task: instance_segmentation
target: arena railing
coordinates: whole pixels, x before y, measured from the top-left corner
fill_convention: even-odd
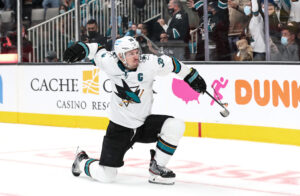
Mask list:
[[[78,40],[75,35],[76,33],[76,23],[75,8],[74,8],[66,12],[34,26],[28,29],[28,37],[33,46],[33,53],[30,58],[30,62],[38,63],[39,62],[44,62],[47,51],[56,51],[58,59],[62,59],[64,50],[71,44]],[[117,18],[130,21],[133,23],[141,23],[148,19],[163,13],[164,2],[160,0],[147,0],[146,5],[142,8],[137,8],[135,5],[133,0],[119,0],[114,2]],[[111,4],[104,0],[93,0],[80,6],[80,22],[79,28],[84,28],[88,20],[93,19],[97,21],[100,33],[104,35],[111,25]],[[118,20],[118,25],[122,25],[126,24]]]

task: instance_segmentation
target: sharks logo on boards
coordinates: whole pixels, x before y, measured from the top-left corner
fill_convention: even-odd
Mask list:
[[[127,83],[122,79],[122,81],[123,87],[119,86],[120,85],[115,85],[117,90],[117,92],[115,92],[116,95],[122,99],[122,101],[126,107],[131,103],[141,103],[140,97],[141,97],[144,91],[139,89],[139,86],[131,87],[129,87]],[[130,90],[133,89],[134,89],[134,91]],[[123,106],[121,103],[120,106]]]

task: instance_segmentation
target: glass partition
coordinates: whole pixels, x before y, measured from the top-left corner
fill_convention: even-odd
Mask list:
[[[180,60],[200,62],[206,61],[221,62],[275,62],[299,62],[300,30],[300,6],[297,0],[280,1],[276,0],[269,0],[267,4],[262,0],[156,0],[43,0],[24,0],[22,1],[6,1],[0,8],[0,33],[1,37],[0,56],[0,63],[17,63],[20,56],[19,63],[45,63],[62,62],[64,50],[76,42],[81,41],[87,43],[100,43],[105,46],[107,50],[112,50],[114,40],[123,36],[134,36],[139,42],[143,53],[163,54],[174,56]],[[23,14],[18,24],[18,13]],[[21,2],[19,12],[17,2]],[[89,62],[86,58],[83,62]]]

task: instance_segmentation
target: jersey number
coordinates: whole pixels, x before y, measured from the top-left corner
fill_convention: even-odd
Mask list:
[[[158,64],[160,64],[163,68],[165,64],[164,63],[164,62],[162,58],[158,58]]]

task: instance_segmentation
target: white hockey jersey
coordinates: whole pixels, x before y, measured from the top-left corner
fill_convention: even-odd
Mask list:
[[[95,65],[107,74],[111,81],[112,89],[113,92],[111,97],[110,110],[110,114],[109,116],[110,120],[117,124],[130,128],[136,128],[142,125],[149,114],[150,116],[153,99],[153,83],[156,75],[165,75],[172,72],[176,73],[182,78],[183,78],[190,73],[190,69],[181,62],[173,58],[164,55],[159,57],[155,55],[149,54],[141,55],[140,63],[136,70],[129,70],[125,68],[114,52],[109,52],[104,49],[98,50],[98,44],[94,43],[95,44],[87,44],[89,51],[88,58],[94,61]]]

